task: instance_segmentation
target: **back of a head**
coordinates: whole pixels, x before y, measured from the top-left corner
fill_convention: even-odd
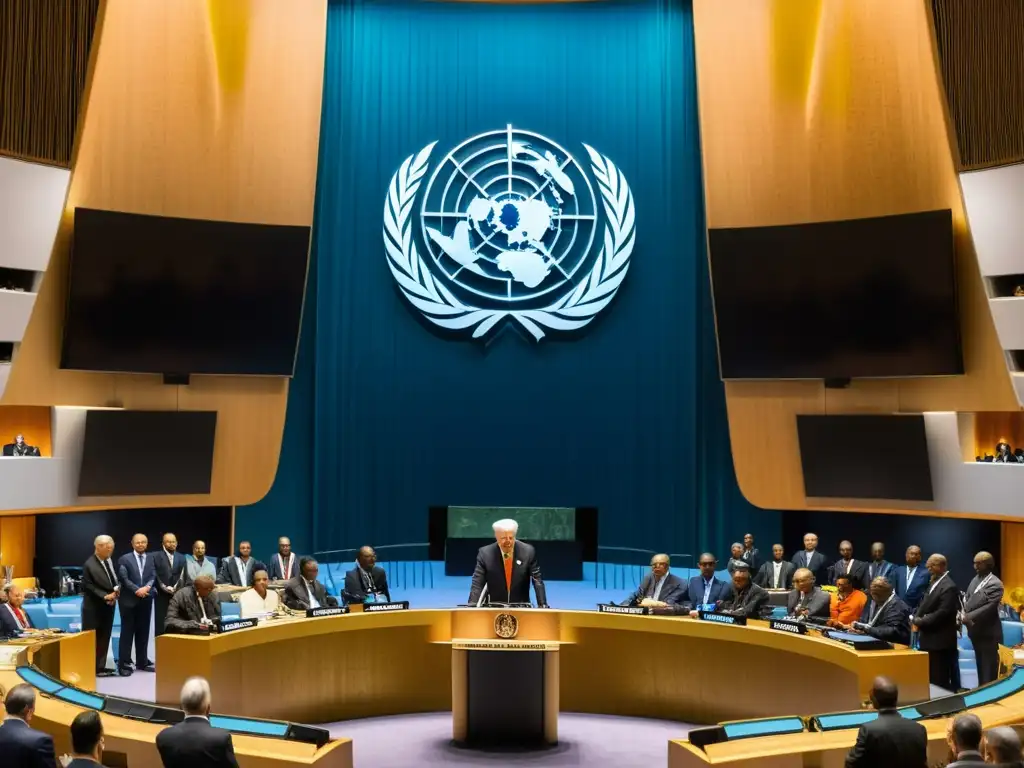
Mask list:
[[[7,715],[18,717],[24,717],[28,710],[34,707],[36,696],[34,689],[30,685],[22,683],[12,687],[4,700],[5,708]]]
[[[952,726],[952,735],[958,752],[967,751],[980,751],[980,746],[983,734],[983,728],[980,718],[976,715],[969,713],[965,713],[957,716],[954,720]]]
[[[873,682],[871,693],[871,699],[877,709],[893,708],[897,705],[898,699],[898,687],[891,679],[879,675]]]
[[[188,679],[182,687],[180,700],[182,708],[186,715],[207,715],[210,708],[211,694],[209,684],[203,677],[193,677]]]
[[[997,763],[1010,763],[1015,764],[1022,760],[1022,748],[1020,739],[1013,727],[1003,726],[991,729],[985,733],[985,756],[986,762]]]
[[[98,712],[90,710],[78,714],[74,719],[70,727],[73,751],[78,754],[87,755],[92,754],[103,735],[102,723]]]

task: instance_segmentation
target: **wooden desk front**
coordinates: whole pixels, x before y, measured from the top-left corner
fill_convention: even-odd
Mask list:
[[[902,703],[928,699],[927,655],[907,649],[864,653],[822,638],[772,631],[759,621],[742,628],[682,618],[618,615],[584,611],[551,611],[565,645],[560,652],[560,710],[565,711],[662,718],[701,723],[789,714],[802,715],[862,707],[874,676],[885,673],[899,683]],[[215,637],[164,635],[157,638],[157,701],[175,705],[184,679],[195,674],[210,679],[216,712],[316,723],[393,714],[451,710],[451,652],[443,643],[457,638],[460,624],[492,621],[493,609],[444,609],[352,614],[330,618],[283,620]]]

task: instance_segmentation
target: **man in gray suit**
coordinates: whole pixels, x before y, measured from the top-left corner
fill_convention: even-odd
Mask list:
[[[976,554],[974,560],[976,575],[969,584],[961,620],[966,628],[975,651],[979,686],[994,681],[998,678],[999,663],[998,646],[1002,639],[1002,627],[998,611],[1004,592],[1003,582],[994,574],[994,556],[984,551]]]
[[[815,578],[812,572],[806,568],[800,568],[793,574],[793,582],[794,588],[789,594],[787,600],[787,607],[788,615],[805,620],[817,621],[823,623],[830,618],[830,596],[815,585]]]

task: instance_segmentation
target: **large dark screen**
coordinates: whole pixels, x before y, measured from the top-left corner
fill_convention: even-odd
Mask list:
[[[945,210],[885,217],[773,227],[709,230],[711,269],[722,376],[726,379],[891,377],[963,374],[956,296],[951,211]]]
[[[79,489],[79,496],[206,494],[210,493],[217,413],[189,411],[131,411],[98,409],[87,411]]]
[[[184,374],[292,375],[294,364],[306,275],[310,231],[308,227],[261,225],[150,216],[78,208],[75,212],[74,242],[61,362],[61,368],[102,371]]]
[[[797,415],[797,423],[805,492],[808,497],[861,498],[932,501],[933,495],[924,420],[922,415]]]

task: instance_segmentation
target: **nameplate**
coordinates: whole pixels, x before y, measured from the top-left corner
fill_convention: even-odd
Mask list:
[[[602,604],[598,606],[599,612],[634,615],[647,615],[649,611],[648,607],[636,606],[626,606],[606,605]]]
[[[236,619],[222,620],[219,625],[218,630],[220,634],[258,626],[258,618],[246,618],[244,619]]]
[[[306,610],[306,618],[326,617],[341,615],[349,613],[349,609],[348,606],[343,605],[339,606],[312,608]]]
[[[452,646],[453,650],[490,650],[513,651],[556,651],[560,648],[558,641],[506,641],[494,640],[452,639]]]
[[[778,619],[772,619],[769,622],[769,629],[795,634],[804,635],[808,632],[805,624],[801,622]]]
[[[746,617],[740,616],[735,616],[727,614],[715,613],[707,611],[699,611],[698,616],[701,620],[706,621],[732,625],[745,626],[747,622]]]
[[[400,601],[398,602],[372,603],[365,603],[363,606],[363,613],[376,612],[383,612],[405,610],[409,609],[409,601]]]

